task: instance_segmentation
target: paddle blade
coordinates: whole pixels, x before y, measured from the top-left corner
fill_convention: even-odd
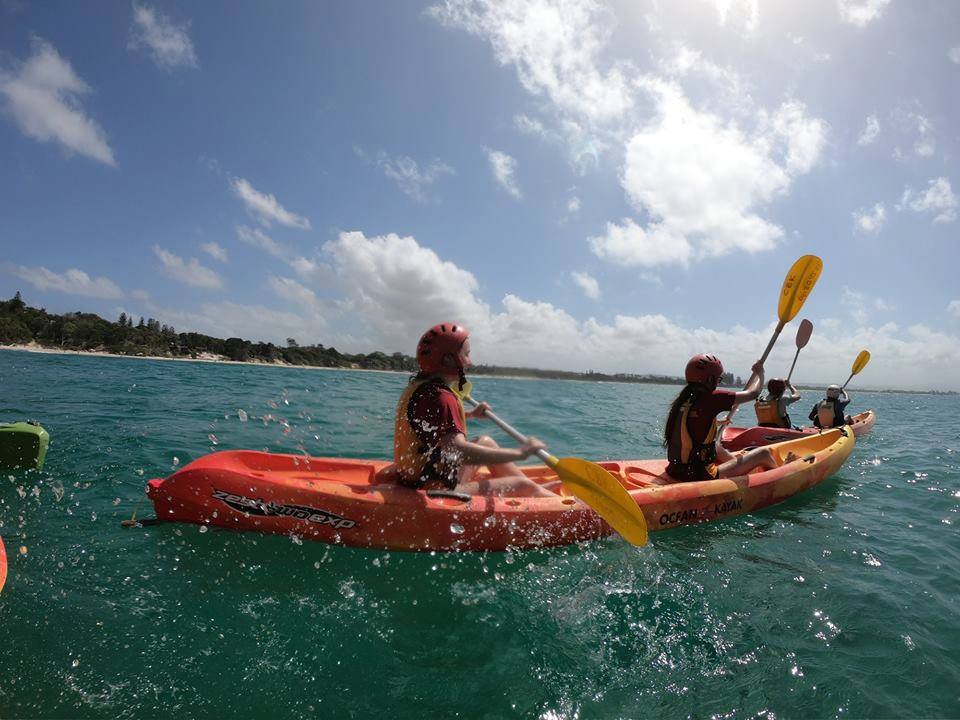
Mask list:
[[[819,257],[812,255],[804,255],[793,264],[784,281],[781,292],[778,308],[778,315],[781,323],[786,323],[793,319],[802,307],[817,281],[822,270],[822,261]]]
[[[798,350],[801,349],[807,345],[811,337],[813,329],[813,323],[807,319],[803,319],[799,326],[796,338],[796,345]]]
[[[867,364],[871,357],[870,353],[866,350],[861,350],[853,364],[851,373],[854,375],[858,374]]]
[[[578,458],[561,458],[554,467],[565,486],[578,498],[597,512],[601,518],[629,542],[636,546],[644,546],[648,540],[647,524],[641,509],[625,489],[612,474],[597,464]]]

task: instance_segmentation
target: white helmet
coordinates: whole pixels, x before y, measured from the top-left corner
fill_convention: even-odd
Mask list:
[[[840,397],[841,389],[838,385],[833,384],[827,387],[826,393],[826,397],[830,399],[835,399]]]

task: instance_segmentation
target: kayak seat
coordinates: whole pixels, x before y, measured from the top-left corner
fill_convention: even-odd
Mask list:
[[[624,475],[626,483],[630,486],[640,488],[672,484],[672,480],[661,475],[637,466],[628,466],[624,468]]]

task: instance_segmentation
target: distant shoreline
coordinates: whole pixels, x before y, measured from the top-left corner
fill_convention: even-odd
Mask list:
[[[211,353],[199,353],[197,358],[185,357],[169,357],[149,355],[128,355],[96,350],[73,350],[47,347],[34,343],[29,344],[0,344],[0,350],[46,354],[135,359],[214,364],[293,368],[311,370],[380,373],[409,376],[410,372],[404,371],[354,367],[336,367],[294,364],[278,360],[272,362],[260,361],[236,361]],[[520,375],[474,372],[473,377],[525,380],[556,380],[574,382],[588,382],[615,383],[618,381],[592,380],[587,377],[578,378]],[[955,391],[909,390],[897,389],[851,388],[851,393],[865,392],[889,394],[915,394],[941,396],[955,396],[959,394]],[[819,392],[824,390],[825,385],[799,384],[798,389]],[[669,383],[647,382],[636,380],[624,384],[640,384],[663,385]]]
[[[262,367],[278,367],[328,371],[368,372],[408,375],[411,373],[401,371],[354,367],[335,367],[293,364],[278,360],[273,362],[259,361],[236,361],[211,353],[199,353],[197,357],[172,357],[149,355],[130,355],[94,350],[76,350],[52,348],[32,343],[27,345],[21,344],[0,344],[0,350],[5,350],[43,354],[117,358],[140,360],[151,360],[196,363],[234,365],[244,365]]]

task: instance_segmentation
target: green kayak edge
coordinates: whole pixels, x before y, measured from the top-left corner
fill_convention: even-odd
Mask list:
[[[26,422],[4,423],[0,424],[0,470],[35,469],[40,470],[43,466],[49,443],[49,433],[36,422]]]

